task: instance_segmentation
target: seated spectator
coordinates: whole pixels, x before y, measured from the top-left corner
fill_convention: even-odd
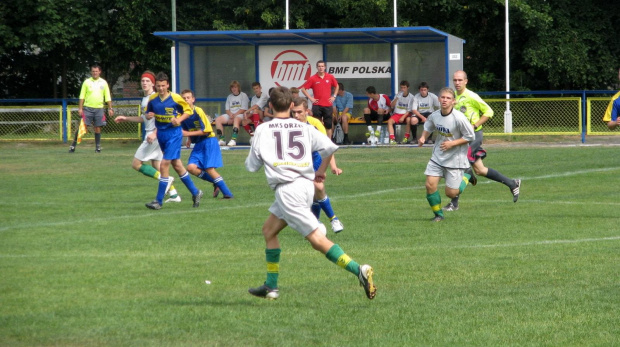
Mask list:
[[[263,110],[263,114],[262,121],[265,122],[272,120],[274,117],[274,112],[272,108],[271,107],[270,102],[271,98],[270,97],[271,93],[275,88],[276,87],[272,87],[269,89],[267,103],[264,109]]]
[[[364,117],[368,130],[367,137],[373,137],[371,136],[379,137],[381,131],[382,123],[390,118],[391,104],[389,97],[385,94],[378,94],[374,86],[370,86],[365,89],[368,97],[368,107],[364,109]],[[376,132],[372,130],[371,121],[377,121],[377,125]]]
[[[417,143],[417,126],[424,123],[429,115],[436,110],[440,109],[440,104],[438,98],[435,94],[429,92],[429,85],[425,82],[421,82],[419,86],[419,93],[415,94],[412,110],[413,114],[410,120],[413,142]],[[427,144],[433,144],[432,133],[426,141]]]
[[[414,98],[413,94],[409,93],[409,81],[404,80],[399,83],[400,88],[400,92],[395,96],[391,103],[391,106],[394,110],[392,115],[388,121],[388,127],[390,142],[391,146],[397,144],[394,132],[394,124],[407,124],[407,129],[402,143],[408,143],[410,135],[408,131],[408,120],[411,116]]]
[[[252,82],[252,88],[255,94],[252,99],[250,104],[250,108],[246,111],[242,124],[246,131],[252,136],[254,131],[251,127],[253,126],[255,130],[255,128],[261,123],[264,116],[264,109],[267,105],[269,100],[269,96],[265,93],[262,92],[262,88],[259,82]]]
[[[339,89],[336,98],[334,102],[334,109],[333,114],[335,115],[334,120],[334,125],[340,123],[344,134],[343,144],[348,145],[352,144],[348,137],[349,120],[352,118],[351,111],[353,108],[353,104],[354,100],[353,96],[350,92],[346,92],[342,83],[338,83]]]
[[[248,109],[249,99],[247,95],[242,91],[238,81],[231,81],[230,88],[231,94],[228,95],[225,106],[226,114],[221,115],[215,119],[216,131],[219,138],[219,145],[222,146],[226,145],[224,134],[224,124],[233,125],[233,131],[231,140],[228,142],[228,146],[235,146],[237,137],[238,135],[239,127],[244,117],[244,112]]]

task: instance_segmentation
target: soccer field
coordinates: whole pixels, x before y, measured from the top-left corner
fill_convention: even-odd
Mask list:
[[[248,150],[223,151],[225,167],[219,170],[236,197],[231,200],[211,199],[211,185],[194,177],[195,184],[206,192],[199,208],[192,208],[191,195],[180,182],[174,182],[184,201],[164,205],[161,211],[152,211],[143,206],[155,197],[157,182],[130,169],[137,143],[105,142],[102,153],[95,155],[93,143],[81,144],[73,155],[64,144],[0,143],[1,198],[0,203],[0,346],[439,346],[486,345],[610,346],[620,344],[620,220],[616,211],[620,206],[620,148],[611,146],[532,147],[488,146],[487,166],[523,181],[520,200],[515,204],[508,188],[482,177],[462,195],[459,212],[447,212],[443,223],[429,222],[433,215],[425,198],[424,171],[431,148],[344,148],[337,152],[338,165],[345,171],[340,177],[329,174],[325,186],[345,230],[337,235],[328,230],[328,236],[356,261],[373,265],[378,292],[375,300],[368,300],[355,277],[327,260],[289,227],[281,233],[280,298],[271,302],[248,295],[247,289],[262,284],[267,269],[261,228],[274,197],[262,173],[248,173],[243,165]],[[448,202],[441,185],[442,206]]]

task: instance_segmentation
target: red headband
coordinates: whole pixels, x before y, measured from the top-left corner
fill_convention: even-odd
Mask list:
[[[145,78],[149,78],[152,82],[154,85],[155,83],[155,76],[153,74],[149,73],[143,73],[141,77],[142,78],[147,77]]]

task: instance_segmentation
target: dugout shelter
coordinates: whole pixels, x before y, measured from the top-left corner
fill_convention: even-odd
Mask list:
[[[284,30],[202,31],[183,31],[155,32],[154,35],[174,41],[173,54],[172,88],[177,92],[187,88],[194,90],[197,98],[215,101],[224,100],[229,93],[229,85],[232,80],[239,81],[244,92],[251,98],[253,94],[250,86],[252,82],[259,81],[264,91],[276,86],[299,87],[316,71],[316,60],[326,60],[328,74],[332,74],[357,98],[366,98],[365,88],[371,85],[375,86],[378,92],[392,96],[398,92],[398,83],[404,79],[409,81],[411,92],[417,92],[417,86],[422,80],[430,84],[432,92],[451,84],[450,78],[454,72],[463,68],[463,48],[464,40],[431,27],[387,27],[383,28],[298,29]]]

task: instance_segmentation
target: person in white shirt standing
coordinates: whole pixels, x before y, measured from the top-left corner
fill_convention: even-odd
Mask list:
[[[314,195],[314,180],[321,182],[325,179],[326,170],[333,154],[338,148],[329,138],[322,134],[313,126],[302,123],[291,117],[290,109],[293,105],[291,91],[285,87],[277,87],[270,94],[270,106],[274,111],[274,119],[257,127],[245,165],[248,171],[256,173],[263,165],[268,184],[275,192],[275,201],[269,209],[270,214],[262,228],[266,244],[267,279],[263,285],[249,289],[249,293],[255,296],[273,300],[279,297],[278,283],[280,254],[281,252],[278,234],[288,225],[308,240],[314,249],[326,255],[329,260],[357,276],[360,283],[364,288],[367,297],[372,300],[377,292],[373,280],[373,268],[369,265],[360,265],[348,256],[341,248],[326,237],[324,227],[320,228],[319,222],[310,209]],[[318,151],[323,160],[318,170],[314,172],[312,155],[313,151]]]

